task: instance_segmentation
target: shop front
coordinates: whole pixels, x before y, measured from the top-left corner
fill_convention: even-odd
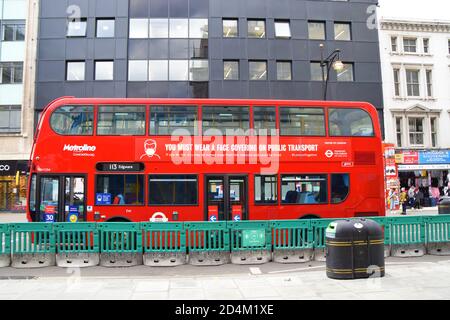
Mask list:
[[[27,161],[9,160],[0,160],[0,212],[25,212],[26,208],[26,198],[28,175],[27,177],[28,170],[27,165]]]
[[[436,205],[436,197],[442,196],[450,182],[450,150],[443,150],[429,151],[431,150],[420,151],[410,150],[412,151],[397,150],[396,155],[396,162],[398,166],[400,186],[408,189],[413,186],[423,192],[423,201],[422,205],[426,207]]]

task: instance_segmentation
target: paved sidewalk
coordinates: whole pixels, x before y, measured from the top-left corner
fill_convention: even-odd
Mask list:
[[[204,267],[196,267],[197,274],[193,274],[187,266],[176,267],[179,274],[175,276],[160,275],[143,276],[135,270],[151,269],[157,274],[160,269],[162,274],[166,268],[137,267],[133,268],[110,269],[98,267],[86,269],[62,269],[66,275],[51,275],[28,279],[24,276],[14,278],[14,269],[10,268],[0,269],[3,276],[0,276],[0,299],[40,299],[47,300],[60,299],[81,300],[104,299],[141,299],[164,300],[169,299],[196,300],[213,299],[236,300],[271,299],[275,300],[308,299],[343,299],[347,300],[372,299],[450,299],[450,257],[438,257],[426,256],[422,258],[401,259],[389,258],[386,262],[386,277],[363,280],[331,280],[326,277],[324,263],[310,267],[306,264],[283,265],[284,270],[269,271],[267,265],[255,266],[240,266],[245,272],[226,274],[219,272],[213,275],[202,275]],[[87,270],[98,269],[103,276],[85,276]],[[19,274],[33,274],[33,270],[20,270]],[[9,273],[11,278],[6,277],[5,273]]]
[[[27,222],[26,214],[24,213],[2,213],[4,212],[0,213],[0,223],[10,223]]]

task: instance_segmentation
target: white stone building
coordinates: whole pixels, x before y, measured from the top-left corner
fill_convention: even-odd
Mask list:
[[[383,19],[380,22],[380,43],[383,84],[384,106],[385,142],[395,144],[400,174],[401,185],[406,187],[412,185],[425,187],[436,184],[440,187],[447,183],[447,175],[450,168],[450,22],[425,21],[411,21]]]

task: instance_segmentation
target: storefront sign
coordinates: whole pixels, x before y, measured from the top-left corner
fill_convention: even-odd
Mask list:
[[[17,161],[0,161],[0,176],[9,176],[16,175],[17,165]]]
[[[450,150],[447,150],[443,151],[435,151],[419,152],[419,164],[450,164]]]

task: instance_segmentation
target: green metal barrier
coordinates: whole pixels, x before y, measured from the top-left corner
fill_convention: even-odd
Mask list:
[[[450,216],[446,215],[442,215],[438,216],[430,216],[424,217],[425,228],[426,248],[428,254],[437,255],[450,255]]]
[[[313,256],[313,234],[310,220],[283,220],[281,221],[271,221],[270,225],[272,229],[273,259],[275,262],[284,263],[289,263],[306,262],[312,260]]]
[[[142,235],[140,223],[116,222],[107,222],[105,223],[98,223],[98,228],[100,231],[100,265],[108,267],[117,266],[117,267],[132,266],[142,264]]]
[[[12,254],[12,266],[16,268],[31,268],[51,266],[55,265],[55,236],[52,223],[19,223],[15,224],[11,224],[12,238],[11,250]]]
[[[230,262],[230,233],[226,222],[191,222],[185,223],[185,227],[187,234],[187,242],[189,254],[189,263],[193,265],[218,265],[225,264]]]
[[[144,243],[143,241],[144,254],[143,259],[144,265],[155,266],[172,266],[184,264],[186,263],[186,232],[183,223],[177,223],[167,222],[165,223],[157,222],[155,223],[142,223],[141,225]]]
[[[425,253],[425,231],[424,216],[408,216],[406,217],[386,217],[386,224],[389,224],[390,232],[390,243],[392,246],[392,256],[401,257],[423,256]]]
[[[0,267],[6,267],[10,265],[11,261],[11,234],[10,230],[9,225],[5,224],[1,225],[0,226]]]
[[[271,260],[271,248],[272,250],[271,238],[272,232],[268,221],[242,221],[238,222],[226,222],[230,232],[231,262],[237,264],[259,264],[267,262]]]
[[[56,260],[57,265],[63,267],[81,267],[94,266],[99,264],[99,258],[100,244],[99,233],[96,223],[58,223],[53,226],[56,234],[56,247],[57,251]]]
[[[314,259],[317,261],[326,261],[326,229],[330,223],[340,219],[316,219],[311,221],[311,225],[313,236]]]

